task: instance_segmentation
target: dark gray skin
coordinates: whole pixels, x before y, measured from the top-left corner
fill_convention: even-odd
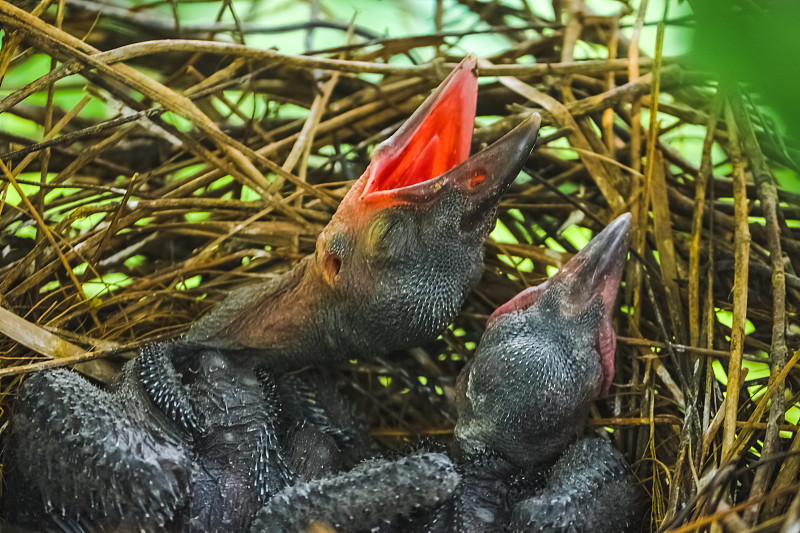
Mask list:
[[[246,531],[257,509],[291,484],[334,475],[348,463],[341,450],[357,439],[342,409],[315,400],[304,388],[284,372],[301,367],[383,354],[434,338],[452,320],[482,271],[482,241],[494,225],[496,203],[524,164],[535,140],[539,122],[537,114],[491,147],[466,160],[474,116],[474,58],[465,60],[397,134],[378,149],[367,172],[356,182],[317,241],[317,250],[274,284],[237,291],[178,342],[145,348],[106,392],[65,370],[32,376],[21,389],[6,444],[4,519],[35,530],[74,531],[146,530],[193,531]],[[441,456],[425,459],[407,472],[409,485],[428,488],[426,503],[432,506],[458,482],[449,460]],[[330,478],[324,489],[308,491],[310,504],[346,501],[359,472]],[[386,492],[391,513],[410,513],[421,499]],[[419,130],[432,137],[429,145],[455,155],[443,161],[426,156],[427,145],[419,145]],[[451,98],[473,104],[460,123],[446,107]],[[411,161],[410,169],[445,170],[442,174],[411,176],[391,170]],[[445,105],[446,130],[431,129],[427,119]],[[406,151],[416,142],[416,151],[409,160]],[[336,504],[337,511],[357,516]]]
[[[127,366],[108,392],[95,387],[75,373],[59,370],[35,374],[23,385],[4,446],[4,480],[3,531],[94,531],[111,530],[120,523],[139,524],[155,531],[162,530],[173,521],[176,513],[187,501],[192,472],[192,458],[187,448],[187,439],[177,420],[191,427],[198,422],[194,416],[169,418],[167,414],[153,407],[145,390],[146,379],[137,379],[140,373],[148,374],[150,354],[146,349],[135,363]],[[175,406],[175,414],[184,409],[179,402],[165,399]]]
[[[299,533],[307,531],[315,524],[340,532],[367,531],[382,526],[388,526],[391,520],[431,506],[451,495],[458,485],[461,478],[455,471],[449,458],[439,453],[422,453],[408,456],[398,460],[372,460],[345,474],[332,478],[309,483],[299,483],[283,490],[268,502],[258,513],[251,529],[252,533],[270,533],[274,532]]]

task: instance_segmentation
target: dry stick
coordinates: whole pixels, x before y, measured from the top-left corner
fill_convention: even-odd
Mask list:
[[[0,333],[36,352],[51,358],[70,361],[67,365],[84,361],[83,359],[71,359],[85,357],[85,350],[65,340],[1,307],[0,310]],[[76,366],[76,370],[102,382],[109,382],[115,373],[113,366],[105,361],[84,362]],[[0,376],[16,374],[13,369],[0,370]]]
[[[718,96],[713,101],[711,114],[703,146],[700,167],[695,179],[695,210],[692,217],[691,238],[689,245],[689,282],[688,295],[690,344],[696,347],[700,342],[701,327],[700,288],[700,248],[703,225],[703,213],[706,206],[706,190],[712,168],[711,152],[715,136],[717,123],[721,110],[723,99]],[[712,390],[712,361],[705,361],[701,364],[698,356],[700,352],[692,358],[693,366],[692,387],[696,396],[702,385],[705,385],[704,403],[701,410],[702,416],[699,429],[703,433],[707,431],[711,423],[710,406]],[[706,455],[708,452],[707,441],[701,437],[701,446],[695,446],[694,456],[689,459],[693,467],[704,464]],[[713,331],[709,324],[707,328],[709,332],[706,342],[707,349],[711,349],[713,338]],[[708,286],[712,285],[711,275],[705,277]],[[709,286],[709,299],[713,294],[713,290]],[[713,315],[709,315],[709,319],[713,321]],[[724,356],[728,358],[730,354],[726,352]],[[688,426],[681,430],[687,432]]]
[[[708,526],[717,520],[721,519],[728,514],[735,513],[754,503],[749,500],[731,507],[726,511],[719,511],[715,514],[701,517],[694,520],[694,521],[677,528],[666,530],[670,533],[687,533],[700,531],[704,531],[704,526]],[[796,484],[793,486],[776,491],[778,496],[790,496],[796,492],[800,486]],[[760,503],[775,495],[771,494],[757,499],[757,502]]]
[[[308,116],[298,136],[295,144],[290,151],[283,165],[284,169],[292,170],[299,159],[300,165],[298,176],[302,181],[307,181],[308,161],[319,125],[323,114],[328,105],[331,96],[340,76],[340,72],[334,72],[331,76],[322,86],[321,93],[316,95]],[[300,252],[299,235],[293,239],[293,248],[296,252]],[[295,204],[299,209],[303,204],[303,195],[298,195]],[[280,185],[279,180],[275,180],[274,190],[279,190]],[[308,41],[310,49],[311,32],[309,31]],[[319,78],[319,73],[315,71],[314,75],[315,79]],[[348,40],[352,40],[352,33],[348,33]]]
[[[10,34],[6,29],[3,45],[0,49],[0,83],[1,85],[13,57],[14,53],[22,40],[23,34],[15,32]],[[42,0],[31,12],[31,16],[38,17],[49,7],[51,0]]]
[[[772,379],[779,374],[785,364],[788,351],[785,338],[786,322],[786,282],[784,273],[783,254],[780,241],[780,229],[777,212],[777,193],[772,176],[757,139],[740,91],[736,90],[730,100],[732,111],[737,120],[737,127],[741,131],[743,148],[750,164],[759,199],[765,219],[765,226],[772,270],[772,300],[773,306],[771,350],[772,361],[771,374]],[[785,416],[784,394],[785,383],[778,382],[771,400],[767,431],[762,448],[762,457],[769,457],[778,447],[779,430],[778,426]],[[756,472],[750,494],[751,497],[757,497],[765,493],[775,465],[771,463]],[[758,521],[758,507],[752,507],[745,514],[745,520],[752,524]],[[777,504],[776,500],[772,500],[770,504]]]
[[[349,125],[357,119],[375,118],[388,106],[385,101],[377,100],[346,111],[320,123],[316,133],[327,133]],[[279,150],[287,147],[296,140],[299,135],[298,132],[260,148],[256,151],[260,155],[267,156]],[[414,103],[413,108],[417,108],[423,97],[419,94],[417,100],[412,99],[409,103]],[[406,107],[399,103],[395,107]]]
[[[682,305],[677,284],[678,272],[668,203],[660,201],[668,196],[663,155],[660,150],[656,149],[659,134],[658,111],[658,97],[660,93],[660,75],[661,53],[663,47],[664,25],[659,23],[656,44],[656,54],[651,91],[652,104],[648,135],[646,183],[644,194],[650,193],[654,224],[654,230],[659,252],[659,264],[668,298],[668,306],[673,324],[676,330],[676,339],[681,343],[685,342],[685,328],[681,317]]]
[[[181,268],[180,274],[193,267],[207,258],[213,251],[217,249],[221,243],[250,226],[259,219],[267,215],[272,209],[271,205],[244,220],[231,226],[224,234],[218,236],[215,240],[208,244],[200,251],[192,257],[186,260]],[[171,283],[172,287],[180,281],[176,280]]]
[[[106,129],[112,128],[126,123],[163,114],[167,110],[160,108],[151,108],[133,114],[110,120],[73,132],[69,133],[48,141],[29,145],[19,150],[0,155],[5,162],[48,147],[64,144],[69,144],[81,138],[95,135]],[[58,78],[59,70],[72,65],[80,65],[76,60],[70,60],[57,69],[52,71],[35,82],[36,86],[32,91],[26,91],[24,87],[0,102],[0,113],[21,101],[11,96],[26,97],[36,91],[41,81],[51,85]],[[199,84],[186,90],[183,94],[196,98],[201,96],[204,92],[199,88],[206,89],[208,84]],[[218,74],[227,72],[229,66],[206,79],[206,81],[216,79]],[[77,69],[67,69],[71,73]]]
[[[643,177],[638,180],[640,186],[630,188],[638,200],[632,210],[633,220],[633,241],[634,251],[639,257],[643,257],[645,252],[645,243],[649,219],[648,214],[652,201],[651,186],[656,163],[655,156],[655,149],[657,138],[657,112],[651,112],[651,116],[647,149],[647,165]],[[635,261],[629,274],[633,293],[633,313],[631,326],[633,330],[639,330],[642,301],[642,280],[645,275],[641,261]],[[631,167],[638,172],[641,168],[640,148],[641,142],[640,98],[635,98],[632,103],[631,114]],[[652,488],[654,499],[651,519],[657,523],[661,523],[675,513],[675,509],[663,506],[662,483],[657,468],[653,473]],[[638,39],[647,5],[647,0],[641,0],[640,10],[629,53],[629,82],[637,81],[639,77],[638,60]],[[657,454],[655,443],[655,428],[651,423],[647,440],[650,457],[656,460]],[[657,109],[660,79],[655,73],[651,91]],[[645,394],[645,399],[649,405],[651,419],[653,415],[654,394],[651,386]],[[658,301],[654,296],[652,289],[648,282],[647,288],[659,321]],[[645,368],[645,381],[649,380],[654,365],[648,364]],[[678,465],[682,462],[684,454],[683,448],[677,459]],[[669,338],[665,333],[664,339],[669,349]],[[670,488],[674,488],[679,483],[670,483]],[[631,182],[637,183],[635,176]],[[668,503],[674,499],[670,497]],[[662,331],[664,326],[660,324]]]
[[[629,82],[636,81],[640,75],[640,71],[641,61],[639,57],[639,41],[649,0],[640,0],[639,8],[631,39],[629,46],[627,62],[628,62],[628,72]],[[632,166],[637,170],[641,169],[640,151],[641,143],[641,131],[640,114],[641,104],[638,98],[633,101],[631,111],[631,119],[632,123],[630,149]]]
[[[70,175],[95,157],[96,152],[103,149],[105,145],[113,145],[127,133],[122,130],[117,130],[109,137],[81,152],[59,175]],[[39,278],[43,278],[52,273],[60,263],[60,256],[47,265],[41,265],[36,271],[34,275],[28,277],[8,292],[9,297],[21,295],[39,282]],[[43,248],[36,247],[6,275],[0,281],[0,292],[6,291],[11,284],[44,252]],[[77,254],[73,246],[73,249],[65,253],[64,257],[70,260]],[[96,318],[96,310],[92,307],[89,312]],[[62,223],[61,228],[67,227]]]
[[[730,352],[721,350],[700,347],[691,345],[674,344],[669,345],[677,352],[688,352],[700,355],[711,356],[726,359],[730,357]],[[643,346],[655,348],[667,348],[667,343],[636,337],[628,337],[617,335],[616,337],[618,342],[633,346]],[[742,359],[762,363],[769,362],[769,359],[753,354],[744,353]]]
[[[46,102],[44,111],[45,115],[43,123],[43,132],[46,137],[52,127],[53,115],[53,102],[55,87],[55,83],[50,83],[47,88]],[[39,154],[40,164],[40,183],[46,183],[51,153],[49,149],[46,149]],[[64,4],[64,0],[59,0],[57,8],[56,19],[56,25],[60,28],[63,22]],[[34,204],[40,215],[44,215],[45,206],[44,203],[44,195],[37,195]],[[57,63],[55,59],[51,57],[49,71],[53,71],[57,67]],[[36,238],[37,242],[43,240],[42,232],[36,231]]]
[[[225,55],[260,61],[268,61],[272,64],[305,70],[321,69],[353,73],[375,73],[393,75],[435,77],[454,68],[456,64],[441,65],[435,62],[420,66],[403,66],[288,55],[273,51],[250,48],[236,44],[194,40],[170,39],[165,40],[141,42],[123,46],[107,52],[100,52],[90,47],[80,48],[98,62],[110,65],[139,57],[161,53],[191,52]],[[491,65],[481,69],[479,76],[522,76],[528,78],[539,78],[550,75],[565,76],[576,74],[596,75],[624,71],[628,66],[627,60],[623,59],[608,60],[587,60],[574,63],[558,63]],[[0,112],[5,111],[58,79],[80,72],[93,66],[78,58],[66,60],[61,67],[16,91],[0,102]],[[13,13],[5,7],[9,5],[4,0],[0,5],[0,21],[13,23]],[[652,64],[650,60],[642,59],[639,66],[648,69]],[[670,58],[664,62],[675,62]],[[14,27],[21,27],[18,22]],[[5,12],[10,16],[4,17]]]
[[[322,92],[315,97],[303,127],[297,136],[297,140],[287,156],[282,168],[288,172],[292,171],[297,163],[300,159],[307,146],[313,143],[315,133],[319,125],[322,116],[335,86],[339,78],[339,73],[334,73],[323,85]]]
[[[760,429],[765,429],[767,424],[757,422],[763,415],[769,403],[768,401],[774,393],[776,386],[772,382],[767,388],[753,413],[747,421],[741,422],[737,420],[737,426],[742,430],[738,436],[734,448],[729,456],[722,458],[722,462],[729,464],[742,454],[749,445],[753,438],[755,430]],[[775,490],[773,486],[773,490],[766,497],[760,498],[750,498],[742,505],[756,505],[765,500],[770,500],[776,498],[781,498],[780,491]],[[798,361],[800,354],[796,353],[786,366],[792,368]],[[782,459],[784,454],[778,453],[769,457],[768,460]],[[786,368],[776,379],[784,380],[789,371]],[[767,462],[761,462],[759,466],[762,467],[768,464]]]
[[[640,257],[644,257],[649,197],[646,193],[645,177],[640,179],[633,178],[634,186],[632,190],[635,197],[639,199],[632,210],[632,248]],[[633,262],[628,271],[626,282],[626,301],[630,302],[629,329],[631,333],[638,331],[641,315],[642,290],[641,290],[643,271],[640,262]],[[628,51],[628,72],[629,84],[637,81],[640,75],[639,40],[644,21],[648,0],[640,0],[639,9]],[[641,103],[639,97],[634,97],[631,106],[631,138],[629,143],[631,166],[637,171],[641,171],[641,122],[640,115]]]
[[[722,401],[717,412],[702,435],[701,446],[701,455],[706,456],[711,447],[712,443],[718,432],[719,428],[723,422],[727,403],[727,397],[722,400]],[[748,369],[744,369],[740,375],[739,388],[743,387],[748,373]],[[741,425],[740,421],[737,421],[737,426]]]
[[[727,530],[733,533],[743,533],[748,529],[747,525],[739,515],[739,514],[732,510],[729,504],[723,500],[717,504],[717,512],[722,513],[721,522]]]
[[[225,84],[240,68],[246,64],[245,58],[235,58],[230,64],[206,77],[201,79],[198,83],[188,88],[184,92],[185,96],[191,97],[208,92],[215,92],[221,89],[217,84]]]
[[[716,322],[716,316],[714,308],[714,276],[709,274],[704,302],[705,316],[705,345],[709,348],[714,347],[714,326]],[[711,400],[717,383],[712,364],[706,364],[705,392],[703,410],[703,422],[701,427],[707,432],[712,425],[711,414]],[[709,237],[707,246],[708,252],[708,273],[714,272],[714,239]],[[715,194],[713,178],[709,183],[709,193],[710,205],[713,206]],[[700,459],[697,464],[703,465],[706,461],[706,456],[710,448],[701,448]],[[708,234],[714,235],[715,224],[714,217],[709,217]],[[719,104],[718,114],[721,113],[724,100],[718,91],[715,97]],[[715,466],[719,465],[720,461],[715,461]],[[717,413],[725,411],[722,409],[718,409]],[[722,471],[728,467],[722,466]],[[741,374],[746,375],[746,371]]]
[[[67,113],[43,136],[43,141],[50,141],[76,116],[80,113],[87,104],[91,101],[92,97],[88,95],[86,95]],[[35,158],[36,154],[32,153],[28,153],[24,159],[14,167],[13,172],[15,177],[20,175],[24,170]]]
[[[574,50],[576,43],[580,36],[583,26],[582,20],[586,10],[583,0],[569,0],[569,4],[567,16],[567,23],[563,33],[563,41],[561,55],[561,59],[562,63],[570,63],[574,61]]]
[[[739,136],[731,106],[726,103],[725,112],[730,138],[731,160],[734,172],[734,200],[736,229],[734,236],[735,258],[735,266],[733,290],[733,314],[731,328],[731,340],[730,344],[731,356],[728,367],[727,403],[723,430],[722,457],[729,457],[734,446],[739,394],[739,377],[741,373],[744,332],[747,309],[748,273],[750,246],[750,230],[749,232],[745,173],[739,141]]]
[[[68,76],[86,69],[87,67],[83,65],[78,61],[73,59],[69,59],[56,69],[16,90],[2,100],[0,100],[0,113],[7,111],[23,100],[48,86],[48,85]]]
[[[699,491],[692,499],[670,522],[666,522],[658,529],[659,533],[673,532],[677,531],[676,526],[681,523],[685,522],[689,515],[694,511],[694,519],[698,520],[720,518],[706,516],[702,518],[698,517],[698,513],[701,509],[701,499],[708,503],[709,498],[714,500],[711,504],[715,508],[725,487],[752,469],[760,467],[769,462],[781,459],[792,454],[791,452],[785,452],[767,460],[760,460],[755,464],[737,468],[731,464],[724,466],[713,472],[709,479],[701,486]],[[681,527],[679,531],[701,531],[691,527],[697,524],[693,523]],[[743,507],[753,502],[742,502],[736,507]]]
[[[75,189],[81,191],[92,191],[100,193],[112,193],[118,195],[124,194],[125,189],[111,186],[107,186],[84,183],[75,183],[65,184],[45,183],[43,184],[37,181],[23,179],[17,178],[17,183],[25,185],[29,185],[47,190],[64,189]],[[153,200],[153,197],[145,193],[139,193],[142,198]],[[4,176],[0,176],[0,181],[9,182]]]
[[[123,196],[114,212],[112,219],[103,233],[105,233],[100,243],[95,249],[91,259],[86,263],[91,267],[97,264],[104,250],[112,237],[117,234],[119,221],[124,209],[126,208],[134,187],[138,185],[137,180],[139,173],[133,175]]]
[[[318,133],[333,131],[344,126],[357,119],[364,117],[373,116],[381,109],[387,107],[384,101],[361,102],[356,100],[355,104],[360,106],[344,112],[320,123],[317,129]],[[258,155],[266,157],[282,148],[286,147],[297,140],[299,133],[295,133],[278,141],[268,144],[255,151]],[[308,191],[309,187],[313,189],[314,195],[323,201],[330,207],[334,209],[338,206],[338,201],[325,189],[314,187],[301,181],[301,189]],[[212,181],[224,175],[218,168],[207,173],[199,181],[206,183]],[[187,184],[169,191],[166,195],[172,196],[186,193],[185,188],[191,186]],[[340,102],[353,100],[350,96],[334,103],[329,107],[332,112],[341,110]],[[403,82],[391,84],[401,90],[405,89],[405,79]],[[283,128],[272,131],[273,135]],[[298,123],[305,123],[301,119]],[[417,78],[415,83],[420,82]]]
[[[615,151],[615,137],[613,128],[614,112],[613,108],[608,108],[603,112],[602,119],[602,129],[608,152],[613,154]],[[607,46],[609,59],[616,59],[618,51],[619,35],[619,14],[613,15],[613,21],[611,29],[611,35]],[[615,89],[615,77],[614,73],[610,72],[606,75],[606,84],[607,92]]]
[[[660,357],[652,357],[648,359],[652,362],[653,370],[671,393],[677,406],[680,411],[686,411],[685,393],[672,377],[669,371],[663,363]]]
[[[764,393],[759,400],[755,408],[743,427],[742,432],[737,437],[734,447],[728,455],[723,454],[722,462],[727,462],[731,461],[745,450],[749,443],[758,420],[760,420],[769,405],[769,401],[778,385],[777,384],[785,380],[789,373],[800,360],[800,348],[793,353],[792,357],[787,363],[775,379],[770,381]]]
[[[95,136],[103,131],[145,118],[148,118],[162,114],[167,110],[154,107],[140,112],[115,119],[108,120],[79,130],[67,133],[59,137],[50,140],[28,145],[18,150],[0,155],[0,159],[6,162],[16,159],[25,155],[59,145],[66,145],[71,144],[83,138]],[[41,183],[36,186],[43,186]]]
[[[48,264],[41,267],[34,274],[21,282],[12,289],[8,291],[7,297],[15,297],[21,295],[42,279],[56,271],[61,262],[62,254],[58,248],[56,249],[60,256]],[[67,262],[76,257],[80,257],[78,253],[78,249],[83,251],[99,244],[102,239],[102,233],[98,232],[93,235],[85,237],[82,242],[63,253],[63,257]],[[133,213],[120,220],[120,227],[126,227],[139,219],[140,215]],[[19,274],[12,276],[8,274],[0,280],[0,292],[6,289],[8,284],[12,282]],[[28,254],[34,258],[36,253],[43,254],[42,250],[36,248]],[[63,226],[74,221],[75,217],[73,216],[62,222]],[[71,269],[68,266],[67,271],[71,273]],[[20,268],[19,265],[14,268]]]
[[[184,91],[185,96],[189,96],[194,100],[213,95],[246,124],[265,142],[269,139],[269,135],[264,130],[258,122],[251,120],[250,116],[242,112],[236,104],[228,100],[224,93],[224,89],[231,86],[236,79],[241,80],[252,74],[233,79],[234,74],[247,62],[242,58],[235,58],[229,65],[215,72],[206,78],[192,66],[186,67],[190,74],[198,78],[199,83]],[[244,99],[247,93],[243,92],[239,98]],[[242,85],[241,81],[234,85]]]
[[[648,93],[652,90],[651,85],[653,81],[653,73],[651,72],[633,81],[608,90],[608,91],[583,98],[574,102],[567,103],[567,108],[572,115],[579,116],[596,112],[602,109],[613,111],[612,107],[626,101]],[[665,77],[671,79],[679,74],[678,70],[674,64],[661,70],[660,77],[663,81]],[[608,152],[614,154],[613,149]]]
[[[787,511],[785,520],[779,533],[797,533],[800,529],[800,490],[795,495]],[[771,502],[776,500],[772,500],[764,507],[769,507]],[[785,464],[790,459],[786,459],[783,464]]]
[[[708,500],[712,492],[716,491],[718,487],[726,484],[737,475],[738,471],[733,465],[729,465],[714,472],[711,478],[701,485],[697,493],[670,521],[666,521],[661,524],[658,529],[658,533],[664,533],[672,530],[678,524],[684,523],[690,515],[696,517],[702,501]]]
[[[19,196],[25,204],[30,214],[37,224],[38,228],[43,232],[68,274],[72,282],[83,301],[88,301],[88,298],[83,290],[82,286],[75,275],[68,261],[60,247],[56,242],[51,229],[47,225],[39,212],[35,209],[30,200],[16,181],[15,177],[4,164],[0,161],[0,170],[10,182]],[[96,314],[92,311],[91,315],[98,326],[100,324]]]
[[[66,33],[46,24],[37,18],[3,0],[0,0],[0,21],[11,27],[27,33],[42,46],[58,56],[77,59],[159,103],[171,111],[190,121],[211,139],[217,146],[241,171],[254,184],[257,191],[264,193],[269,187],[262,175],[250,160],[245,157],[244,152],[275,173],[293,182],[300,181],[270,161],[257,155],[253,151],[227,135],[186,97],[178,94],[138,71],[126,65],[109,65],[96,59],[92,54],[96,55],[99,51]]]
[[[688,388],[685,377],[680,368],[678,359],[673,346],[669,340],[670,336],[666,328],[663,317],[658,306],[651,280],[651,276],[649,272],[644,278],[644,282],[657,324],[665,341],[667,352],[676,369],[682,390],[687,392]],[[656,511],[656,519],[663,518],[657,513],[665,511],[662,509],[663,503],[661,497],[661,486],[658,482],[658,471],[654,471],[654,493],[659,495],[658,499],[653,501],[660,505],[653,510]],[[655,461],[656,456],[654,427],[651,426],[650,430],[649,443],[651,456]],[[650,416],[653,416],[654,403],[655,399],[651,389],[648,394],[650,405]],[[691,409],[687,409],[685,417],[686,420],[691,420],[692,416],[696,416]],[[642,258],[638,256],[635,253],[631,255],[638,258],[639,262],[643,262]],[[649,371],[653,368],[649,364],[646,368],[649,376]],[[663,523],[663,519],[659,520]]]
[[[800,468],[800,457],[793,455],[783,461],[773,484],[773,488],[782,488],[788,486],[797,479],[797,473]],[[767,503],[762,514],[767,517],[779,516],[782,508],[785,504],[785,500],[781,499],[774,499]],[[800,430],[793,437],[789,450],[793,452],[800,452]]]
[[[659,265],[663,284],[667,294],[667,304],[675,331],[676,340],[680,343],[686,343],[682,329],[684,325],[681,318],[682,306],[678,284],[678,273],[673,234],[668,203],[661,200],[667,197],[667,187],[665,173],[665,167],[662,155],[658,149],[652,155],[653,162],[649,170],[650,174],[651,205],[653,214],[654,233],[656,240],[656,247],[659,253]],[[677,369],[682,372],[681,368]]]
[[[107,384],[113,377],[115,373],[112,369],[107,376],[100,378],[97,374],[86,370],[88,362],[94,361],[117,354],[118,350],[113,350],[93,352],[86,352],[75,346],[80,352],[73,355],[63,356],[58,358],[31,364],[14,366],[6,368],[0,369],[0,378],[43,371],[43,370],[75,365],[75,370]],[[105,363],[105,361],[98,361],[98,363]],[[0,313],[4,310],[0,307]]]
[[[583,116],[578,117],[569,115],[562,107],[556,107],[552,103],[545,108],[553,114],[556,121],[571,129],[579,129],[573,134],[572,145],[583,145],[584,150],[593,154],[605,155],[605,145],[594,133],[594,122],[590,118]],[[582,33],[585,16],[587,10],[584,0],[569,0],[569,5],[567,9],[567,24],[564,29],[561,56],[562,63],[574,62],[574,52],[576,44]],[[597,163],[608,177],[608,180],[617,191],[629,189],[623,182],[616,168],[609,167],[601,161]],[[559,81],[562,96],[563,106],[568,106],[576,102],[572,89],[572,78],[568,76]],[[590,169],[590,174],[600,169]],[[553,112],[558,108],[560,113]],[[612,156],[607,157],[613,160]],[[619,211],[618,206],[615,211]]]
[[[699,264],[700,258],[700,243],[702,232],[702,224],[704,211],[706,204],[706,186],[711,175],[712,165],[711,151],[715,136],[718,118],[721,110],[722,98],[716,97],[714,101],[703,145],[700,167],[695,182],[695,196],[690,245],[688,301],[689,313],[690,345],[697,346],[700,340],[700,290],[699,286],[700,276]]]
[[[667,298],[667,306],[677,342],[681,343],[685,342],[685,326],[682,319],[683,307],[677,282],[678,274],[675,247],[668,203],[661,200],[668,197],[665,166],[662,152],[656,148],[659,135],[658,112],[658,99],[660,88],[660,62],[664,31],[663,24],[659,24],[656,45],[656,61],[653,74],[654,78],[651,95],[653,106],[651,110],[647,154],[647,165],[644,194],[649,190],[656,246],[659,253],[659,266]],[[698,423],[695,394],[689,388],[684,377],[684,368],[676,356],[674,363],[682,386],[680,397],[684,399],[682,407],[685,413],[685,423],[681,434],[679,454],[673,472],[681,481],[690,478],[691,470],[685,471],[686,461],[691,462],[690,452],[692,435],[697,431]],[[670,483],[669,498],[666,515],[666,519],[674,515],[684,499],[681,490],[692,486],[681,482]],[[663,372],[656,368],[663,380]],[[655,457],[655,448],[650,451]]]

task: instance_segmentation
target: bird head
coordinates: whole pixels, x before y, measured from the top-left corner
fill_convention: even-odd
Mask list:
[[[614,373],[615,334],[611,324],[618,289],[629,245],[630,214],[626,214],[616,219],[565,264],[559,272],[540,285],[526,289],[500,307],[490,316],[486,330],[474,357],[459,376],[457,387],[458,422],[455,431],[457,441],[466,453],[493,450],[520,466],[550,461],[582,432],[589,404],[608,392]]]
[[[388,348],[403,348],[433,339],[450,323],[481,276],[483,265],[483,242],[494,226],[499,198],[514,180],[524,164],[536,139],[539,125],[539,115],[532,117],[485,150],[468,158],[475,114],[477,83],[474,58],[468,56],[395,134],[376,149],[369,166],[344,199],[332,220],[319,236],[315,256],[316,266],[329,288],[339,295],[339,300],[350,305],[349,316],[357,317],[357,327],[370,331],[365,339],[374,344],[378,340]]]

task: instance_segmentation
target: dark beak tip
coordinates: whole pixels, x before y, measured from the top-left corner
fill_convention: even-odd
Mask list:
[[[630,241],[630,231],[632,218],[629,212],[619,216],[610,223],[597,235],[593,238],[587,246],[586,251],[592,255],[596,253],[606,255],[614,252],[627,253]]]
[[[585,281],[577,285],[585,287],[579,290],[594,290],[587,287],[583,283],[599,283],[604,280],[603,284],[618,285],[624,267],[630,243],[631,214],[627,213],[615,219],[601,232],[597,235],[572,259],[562,268],[560,274],[565,275],[569,274]]]
[[[525,164],[537,140],[541,122],[541,116],[537,113],[533,113],[494,144],[484,150],[488,155],[492,153],[490,160],[501,175],[508,174],[514,174],[514,178]],[[480,152],[473,157],[481,156]],[[498,153],[493,154],[494,150]]]
[[[632,216],[630,211],[619,216],[608,225],[606,229],[613,228],[614,232],[623,232],[627,235],[629,231],[632,221]]]
[[[538,138],[541,125],[541,116],[534,112],[518,125],[507,135],[515,139],[524,152],[526,157],[529,156]]]
[[[541,115],[537,112],[533,112],[522,122],[520,126],[527,128],[532,132],[531,135],[536,134],[538,137],[538,131],[541,126]]]
[[[630,246],[631,236],[630,230],[632,222],[632,218],[631,213],[625,213],[614,220],[606,229],[611,231],[610,240],[614,249],[621,257],[623,262]]]

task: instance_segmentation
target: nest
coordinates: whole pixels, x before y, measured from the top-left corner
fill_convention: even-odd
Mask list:
[[[0,115],[33,124],[30,136],[3,126],[0,137],[0,385],[3,431],[26,373],[68,364],[97,382],[107,382],[140,344],[174,338],[235,286],[281,273],[314,249],[315,240],[353,180],[366,168],[370,149],[393,132],[464,55],[456,46],[463,34],[490,31],[506,37],[508,48],[482,60],[474,149],[494,141],[535,110],[543,116],[542,136],[524,171],[500,203],[498,227],[486,245],[485,275],[454,323],[435,343],[370,361],[356,361],[332,370],[364,414],[373,437],[389,448],[423,436],[449,437],[454,424],[454,380],[480,338],[488,313],[523,288],[541,282],[619,213],[634,213],[634,238],[615,323],[618,334],[615,386],[592,414],[590,426],[606,432],[631,463],[634,474],[653,501],[643,531],[777,531],[799,522],[797,401],[797,309],[800,302],[800,246],[793,228],[800,215],[800,197],[776,186],[775,175],[799,170],[797,152],[783,145],[739,86],[725,86],[666,57],[648,58],[620,32],[619,16],[593,16],[573,1],[562,22],[499,3],[463,1],[459,13],[474,22],[474,30],[385,40],[360,27],[312,20],[306,27],[340,28],[344,46],[295,56],[237,44],[257,28],[244,19],[193,26],[162,18],[166,6],[150,4],[134,9],[70,0],[59,5],[16,6],[0,0],[2,98]],[[681,143],[687,135],[703,137],[702,149],[688,154]],[[576,59],[577,43],[594,51],[595,59]],[[416,63],[418,52],[434,48],[435,60]]]

